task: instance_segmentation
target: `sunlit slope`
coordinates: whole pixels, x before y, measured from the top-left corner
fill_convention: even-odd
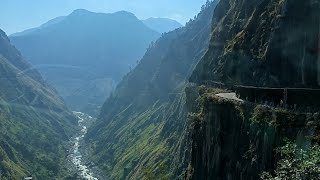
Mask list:
[[[187,115],[185,111],[185,96],[184,91],[185,83],[193,69],[204,53],[208,45],[213,10],[216,3],[209,3],[203,10],[196,19],[188,23],[186,27],[165,34],[149,48],[147,52],[137,67],[124,78],[117,87],[115,91],[103,106],[100,116],[97,122],[93,127],[89,129],[87,141],[90,145],[92,158],[97,165],[112,179],[140,179],[143,177],[148,177],[152,179],[157,175],[173,179],[178,177],[186,166],[184,162],[188,157],[185,157],[186,145],[184,139],[186,135],[187,119]]]
[[[39,179],[57,179],[65,176],[64,163],[65,150],[63,144],[72,133],[72,127],[76,124],[76,120],[72,114],[68,112],[63,102],[53,89],[46,85],[37,71],[33,70],[31,66],[22,59],[20,54],[10,43],[4,32],[0,31],[0,175],[1,179],[12,179],[8,177],[19,180],[22,176],[31,174],[35,176]]]

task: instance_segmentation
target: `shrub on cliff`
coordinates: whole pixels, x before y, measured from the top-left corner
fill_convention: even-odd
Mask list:
[[[297,145],[291,142],[287,142],[286,145],[277,149],[283,159],[279,161],[276,169],[273,176],[267,172],[262,173],[261,178],[265,180],[269,180],[290,179],[294,180],[307,179],[320,179],[320,145],[315,145],[311,146],[307,151],[297,147]]]

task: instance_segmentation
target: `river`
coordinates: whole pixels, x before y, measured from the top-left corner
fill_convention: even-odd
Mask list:
[[[76,135],[70,139],[70,141],[68,147],[68,168],[71,174],[76,174],[77,179],[94,180],[99,180],[95,176],[93,171],[88,167],[89,162],[85,162],[82,152],[83,139],[85,136],[87,132],[87,128],[89,124],[91,124],[94,120],[94,118],[81,112],[74,112],[74,114],[79,118],[78,123],[79,129]]]

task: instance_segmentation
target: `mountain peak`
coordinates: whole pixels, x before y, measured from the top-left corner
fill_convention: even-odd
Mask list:
[[[129,16],[133,16],[135,17],[136,16],[132,13],[127,11],[121,10],[123,11],[119,11],[112,13],[104,13],[92,12],[88,10],[84,9],[76,9],[69,15],[80,15],[95,14],[107,14],[114,15]]]
[[[3,39],[4,39],[9,42],[10,41],[5,32],[1,29],[0,30],[0,38]]]
[[[122,11],[115,12],[114,14],[128,15],[130,15],[133,16],[131,15],[135,16],[133,13],[126,11],[122,10]]]
[[[118,82],[130,69],[128,65],[132,67],[136,64],[136,60],[142,58],[150,43],[158,39],[160,34],[146,26],[131,13],[123,11],[112,13],[99,13],[79,9],[65,17],[57,18],[50,21],[45,25],[30,33],[18,36],[11,36],[12,42],[33,65],[40,66],[49,65],[39,69],[45,76],[57,89],[72,109],[79,110],[88,109],[89,113],[96,113],[96,106],[100,106],[112,90],[114,82]],[[74,94],[74,89],[82,89]],[[82,88],[83,84],[87,84],[86,88]],[[128,50],[123,54],[124,47]],[[80,101],[87,103],[79,104]]]
[[[71,17],[76,17],[93,16],[106,16],[117,17],[129,19],[138,19],[133,13],[126,11],[120,11],[112,13],[95,12],[92,12],[85,9],[76,9],[68,16]]]
[[[76,9],[69,15],[78,15],[91,14],[92,12],[85,9]]]
[[[160,33],[163,33],[171,31],[178,28],[182,27],[183,25],[176,21],[172,19],[168,18],[160,18],[150,17],[142,22],[150,28]]]
[[[135,16],[136,15],[130,12],[126,11],[122,10],[124,11],[119,11],[112,14],[112,15],[124,17],[129,17],[134,18],[138,20],[139,19]]]

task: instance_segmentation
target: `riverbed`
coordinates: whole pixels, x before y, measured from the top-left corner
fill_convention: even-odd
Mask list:
[[[83,140],[87,132],[88,125],[92,123],[94,120],[94,118],[81,112],[74,112],[74,113],[78,118],[78,131],[75,136],[70,139],[68,147],[68,168],[71,174],[72,173],[76,174],[77,178],[88,180],[98,180],[98,179],[94,174],[94,173],[88,166],[89,162],[85,162],[82,152],[82,146],[84,142]]]

